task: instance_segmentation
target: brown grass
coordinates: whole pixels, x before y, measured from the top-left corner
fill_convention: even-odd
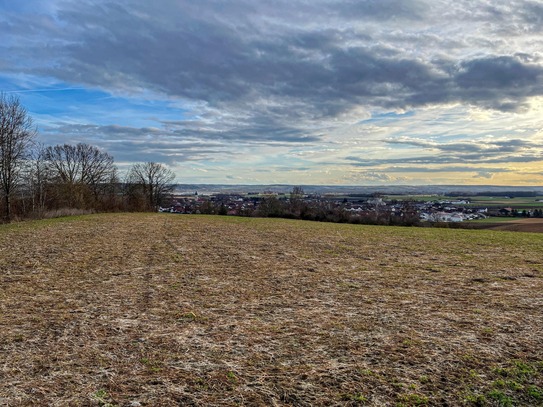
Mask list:
[[[404,406],[445,405],[543,405],[543,235],[484,231],[372,227],[280,220],[147,214],[119,214],[48,220],[0,227],[0,406],[68,406],[291,405],[296,406],[343,405]]]

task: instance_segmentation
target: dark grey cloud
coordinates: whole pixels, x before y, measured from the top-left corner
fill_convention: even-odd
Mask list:
[[[354,28],[351,22],[387,23],[401,32],[405,19],[428,25],[436,16],[429,14],[431,3],[422,1],[324,1],[308,2],[274,1],[259,3],[239,0],[226,2],[206,0],[195,3],[187,1],[164,1],[159,5],[126,0],[117,2],[100,1],[91,3],[71,2],[60,3],[55,17],[34,27],[34,35],[48,38],[47,51],[58,63],[26,67],[26,71],[41,72],[66,81],[113,89],[136,90],[140,88],[152,89],[167,95],[206,102],[215,107],[252,109],[253,119],[258,122],[271,113],[284,114],[283,122],[291,124],[296,119],[294,112],[309,118],[330,117],[349,110],[355,105],[397,108],[459,102],[505,111],[518,110],[531,96],[543,95],[543,67],[518,56],[493,53],[483,56],[446,60],[422,59],[404,51],[405,45],[397,47],[382,42],[373,26]],[[538,22],[542,7],[536,2],[518,2],[512,17]],[[495,22],[503,20],[505,11],[501,8],[488,6],[486,14],[479,17]],[[278,107],[264,106],[258,102],[269,97],[281,98]],[[425,39],[412,37],[410,48],[426,47]],[[10,23],[10,29],[22,31],[27,24],[21,19]],[[15,47],[17,53],[35,52],[34,47]]]
[[[232,156],[233,154],[224,143],[211,140],[203,140],[196,137],[179,137],[170,131],[154,128],[138,128],[126,126],[108,125],[104,126],[57,123],[56,126],[45,127],[41,130],[47,137],[49,144],[58,144],[83,142],[99,145],[113,155],[118,162],[148,161],[165,162],[171,164],[178,162],[207,160],[212,162],[216,157]]]
[[[520,156],[505,156],[489,158],[481,155],[474,154],[466,156],[448,156],[444,155],[434,156],[419,156],[402,158],[380,159],[366,159],[362,157],[354,156],[349,156],[345,157],[349,165],[360,167],[376,167],[384,165],[390,165],[397,164],[406,165],[408,164],[423,165],[461,164],[462,163],[472,164],[476,163],[489,164],[521,163],[538,162],[543,160],[543,154],[539,153],[533,153]]]
[[[255,126],[251,127],[249,125],[230,127],[225,122],[224,129],[207,128],[205,122],[193,121],[163,121],[164,126],[160,128],[154,127],[137,127],[114,125],[77,124],[56,123],[56,125],[43,128],[43,132],[62,134],[69,138],[80,137],[98,140],[125,140],[136,139],[144,142],[154,138],[169,140],[185,141],[198,140],[223,146],[224,142],[249,143],[266,143],[275,145],[282,143],[306,143],[319,141],[318,137],[304,134],[297,130],[290,128],[280,128],[276,126],[263,124],[259,127]]]
[[[298,130],[291,128],[275,128],[271,129],[266,126],[254,126],[244,128],[229,130],[215,130],[205,129],[199,130],[191,129],[175,130],[175,135],[183,137],[195,137],[210,140],[218,140],[230,142],[247,143],[253,143],[274,144],[272,145],[291,143],[306,143],[319,141],[319,137],[301,134]]]
[[[522,11],[522,16],[525,22],[531,26],[535,30],[539,31],[543,30],[543,5],[541,2],[531,1],[526,3],[526,7]]]
[[[401,144],[410,146],[421,147],[426,149],[450,153],[456,152],[462,154],[478,154],[493,155],[505,153],[515,153],[525,151],[529,149],[541,149],[543,145],[532,141],[517,139],[507,139],[492,141],[466,141],[445,143],[441,143],[433,141],[420,139],[407,138],[391,138],[384,141],[389,144]]]
[[[68,135],[72,137],[79,137],[77,136],[96,138],[109,138],[121,140],[124,140],[128,137],[142,138],[140,137],[163,135],[164,133],[160,129],[147,127],[139,128],[116,125],[104,125],[82,124],[70,124],[58,122],[52,126],[44,128],[43,131],[50,132],[55,132]]]
[[[506,139],[489,141],[487,140],[465,141],[445,143],[441,143],[434,141],[424,140],[405,137],[401,138],[393,138],[384,141],[389,144],[401,144],[410,146],[421,147],[425,149],[451,154],[457,153],[469,157],[471,156],[492,158],[494,156],[502,154],[519,154],[525,152],[535,150],[540,152],[543,147],[543,143],[536,143],[532,141],[517,139]]]
[[[467,141],[452,143],[440,143],[417,139],[398,139],[388,140],[388,144],[400,144],[415,147],[418,155],[404,158],[364,159],[364,157],[352,156],[346,157],[347,162],[351,165],[362,167],[373,167],[386,165],[390,166],[398,164],[403,165],[413,164],[417,168],[417,166],[425,166],[455,164],[472,164],[476,163],[487,164],[522,163],[535,162],[543,160],[543,143],[539,143],[517,139],[489,141]],[[432,153],[427,155],[420,155],[420,148]],[[497,170],[492,172],[501,172]]]
[[[485,107],[506,111],[515,111],[524,105],[528,97],[543,94],[543,68],[539,65],[527,63],[517,56],[491,56],[462,62],[459,67],[454,77],[454,82],[457,86],[456,92],[467,101],[474,104],[478,103]]]
[[[364,0],[349,0],[347,1],[341,1],[331,2],[329,10],[337,12],[342,18],[356,20],[365,19],[385,21],[394,20],[419,20],[425,17],[427,10],[427,5],[424,1],[402,0],[382,0],[378,1]]]
[[[93,25],[101,21],[103,30],[83,31],[81,41],[62,48],[63,69],[47,68],[44,72],[70,82],[85,82],[90,85],[116,88],[133,87],[146,87],[172,96],[204,101],[219,108],[252,108],[255,122],[274,115],[282,115],[282,121],[292,123],[300,114],[315,119],[335,116],[359,104],[392,108],[401,108],[439,103],[462,102],[500,110],[517,110],[532,96],[543,94],[543,68],[514,56],[491,55],[487,57],[458,61],[441,61],[437,64],[408,57],[390,48],[373,44],[364,45],[368,37],[337,29],[319,30],[309,29],[301,31],[294,27],[270,37],[264,32],[245,33],[246,29],[234,30],[221,22],[194,20],[187,16],[179,22],[179,28],[166,30],[116,4],[93,11],[99,15],[64,15],[64,19],[73,19],[72,24],[90,17]],[[274,106],[260,105],[261,101],[271,97],[280,98],[280,103]],[[345,45],[348,38],[358,40],[358,45]]]
[[[198,130],[198,126],[203,126],[206,122],[199,122],[169,121],[163,121],[164,127],[137,127],[113,125],[75,124],[59,122],[41,129],[42,134],[46,137],[49,145],[81,142],[99,145],[113,155],[118,162],[143,161],[155,161],[173,164],[181,162],[202,161],[215,161],[221,159],[232,159],[242,153],[231,148],[234,143],[239,149],[256,145],[265,146],[288,146],[313,142],[319,138],[304,135],[290,129],[249,128],[224,130],[204,129]]]

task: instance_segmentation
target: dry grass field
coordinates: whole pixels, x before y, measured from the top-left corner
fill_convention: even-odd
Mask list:
[[[94,215],[0,226],[0,406],[274,406],[368,405],[373,406],[543,406],[543,234],[443,229],[424,229],[328,224],[288,220],[148,214]]]

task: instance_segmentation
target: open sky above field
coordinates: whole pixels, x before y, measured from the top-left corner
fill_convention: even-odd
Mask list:
[[[121,169],[136,161],[156,161],[168,164],[177,173],[179,182],[194,183],[385,184],[462,184],[539,185],[543,184],[543,2],[516,0],[505,2],[454,0],[271,0],[265,1],[243,0],[76,1],[72,0],[0,0],[0,91],[18,95],[39,127],[40,141],[46,144],[85,142],[99,146],[113,155]]]

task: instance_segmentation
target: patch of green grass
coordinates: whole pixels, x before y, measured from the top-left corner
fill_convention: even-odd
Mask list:
[[[422,384],[426,384],[430,382],[430,380],[428,376],[427,375],[423,375],[419,377],[419,382]]]
[[[488,400],[484,395],[480,394],[469,394],[467,395],[466,395],[464,400],[468,405],[476,407],[483,407],[487,405],[488,404]]]
[[[359,403],[366,403],[368,400],[366,396],[365,396],[361,393],[345,393],[340,396],[341,401],[349,401]]]
[[[162,370],[161,363],[156,361],[153,361],[147,358],[144,358],[140,359],[140,362],[148,368],[151,372],[156,373],[160,372]]]
[[[488,405],[506,407],[520,405],[524,406],[543,405],[543,389],[537,385],[543,378],[543,370],[540,362],[530,362],[519,360],[514,360],[493,368],[488,372],[479,372],[471,370],[467,381],[470,385],[471,389],[475,386],[479,387],[479,393],[470,390],[464,398],[465,402],[473,406],[484,406]]]
[[[487,393],[487,397],[495,402],[497,406],[502,407],[508,407],[513,406],[513,400],[507,395],[503,392],[504,391],[494,389]]]
[[[233,384],[237,384],[239,383],[239,379],[237,375],[232,371],[228,371],[226,374],[226,376],[229,382]]]
[[[531,385],[526,387],[526,394],[531,398],[540,402],[543,402],[543,388],[533,385]]]
[[[415,393],[405,394],[400,396],[400,401],[397,405],[397,407],[410,407],[427,406],[429,402],[429,397]]]
[[[516,391],[520,391],[524,389],[524,386],[521,384],[513,380],[511,380],[506,382],[506,386],[511,389]]]
[[[94,394],[93,393],[91,398],[98,403],[99,403],[100,407],[117,407],[115,406],[117,405],[112,403],[110,395],[108,394],[106,390],[102,389],[99,390],[97,390]]]
[[[494,369],[494,372],[503,377],[512,378],[519,380],[524,380],[529,379],[535,375],[538,371],[537,367],[523,361],[517,360],[507,367],[498,367]]]
[[[370,369],[360,369],[359,372],[362,375],[370,377],[375,376],[378,374]]]

